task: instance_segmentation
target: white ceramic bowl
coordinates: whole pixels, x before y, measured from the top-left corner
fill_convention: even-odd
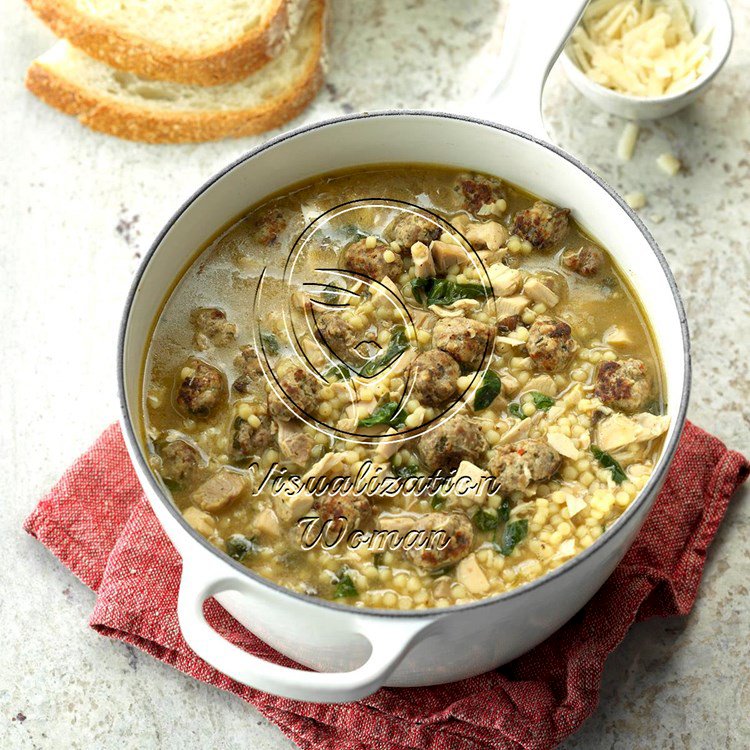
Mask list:
[[[565,622],[594,594],[619,562],[638,531],[664,479],[685,421],[690,379],[688,331],[681,300],[665,260],[645,227],[619,196],[589,169],[561,150],[521,131],[474,118],[439,113],[387,112],[346,117],[305,127],[277,138],[247,154],[208,181],[174,215],[143,260],[125,306],[119,344],[118,375],[123,433],[136,471],[155,512],[184,562],[177,610],[184,638],[197,654],[223,673],[252,687],[296,699],[333,702],[356,700],[383,685],[414,686],[444,683],[482,673],[512,659],[542,641]],[[152,326],[170,289],[200,246],[245,209],[276,191],[333,170],[399,162],[435,164],[496,174],[560,205],[570,206],[578,223],[604,244],[634,284],[649,315],[665,367],[666,398],[671,422],[662,454],[647,485],[621,518],[586,550],[546,576],[500,596],[452,608],[403,612],[355,608],[295,593],[260,576],[223,554],[190,528],[152,475],[141,438],[141,368]],[[517,37],[534,35],[535,45],[506,44],[502,89],[485,109],[508,120],[511,116],[524,130],[542,134],[540,96],[547,73],[584,6],[586,0],[524,0],[511,6],[510,28]],[[212,595],[240,622],[277,650],[316,672],[279,667],[248,654],[223,639],[204,621],[203,602]],[[542,13],[549,23],[538,25]]]
[[[601,109],[624,118],[635,120],[646,120],[666,117],[679,111],[694,101],[711,83],[728,58],[731,49],[733,36],[733,25],[731,11],[727,0],[686,0],[695,10],[694,28],[699,31],[709,25],[714,28],[709,44],[711,48],[708,67],[699,79],[683,92],[657,97],[637,97],[616,92],[592,81],[580,68],[566,49],[562,55],[563,67],[570,81],[583,95]]]

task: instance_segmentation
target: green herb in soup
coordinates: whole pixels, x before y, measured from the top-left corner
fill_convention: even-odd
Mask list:
[[[603,247],[586,235],[574,220],[587,212],[573,191],[563,207],[536,198],[497,177],[436,167],[404,165],[370,168],[318,177],[255,205],[201,249],[166,301],[149,342],[143,388],[144,437],[153,467],[187,522],[223,553],[279,585],[348,606],[411,610],[458,605],[505,593],[547,574],[591,545],[632,503],[653,473],[668,425],[659,358],[635,293]]]

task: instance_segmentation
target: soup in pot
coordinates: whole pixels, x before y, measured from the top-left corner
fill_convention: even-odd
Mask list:
[[[200,251],[167,299],[151,337],[144,370],[143,421],[151,465],[188,523],[220,550],[275,583],[304,594],[356,606],[409,610],[461,604],[500,594],[546,574],[593,544],[626,510],[651,476],[668,426],[658,351],[637,297],[606,251],[575,224],[576,195],[563,208],[539,199],[496,177],[436,167],[396,165],[326,175],[285,191],[252,208]]]

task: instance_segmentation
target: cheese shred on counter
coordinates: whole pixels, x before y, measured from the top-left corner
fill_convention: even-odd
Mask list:
[[[593,0],[585,12],[582,22],[574,31],[570,49],[573,59],[590,79],[617,92],[636,96],[651,97],[678,93],[688,88],[700,77],[708,62],[710,48],[707,42],[712,32],[712,28],[705,28],[695,35],[692,27],[693,13],[681,0]]]

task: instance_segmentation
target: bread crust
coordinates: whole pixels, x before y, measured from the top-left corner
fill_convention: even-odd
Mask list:
[[[197,55],[168,47],[121,30],[108,22],[79,12],[69,0],[26,0],[32,10],[58,37],[66,39],[90,56],[115,68],[157,80],[208,86],[236,82],[246,77],[275,57],[288,41],[293,6],[308,0],[275,0],[261,24],[237,40]]]
[[[38,60],[33,62],[27,71],[26,87],[44,102],[61,111],[74,116],[84,125],[94,130],[128,140],[152,143],[177,143],[198,142],[254,135],[279,126],[299,114],[314,98],[323,82],[323,56],[325,17],[324,0],[312,0],[321,6],[316,14],[315,47],[302,74],[277,96],[258,107],[233,110],[215,110],[183,111],[159,110],[155,107],[140,107],[125,103],[101,92],[81,87]]]

